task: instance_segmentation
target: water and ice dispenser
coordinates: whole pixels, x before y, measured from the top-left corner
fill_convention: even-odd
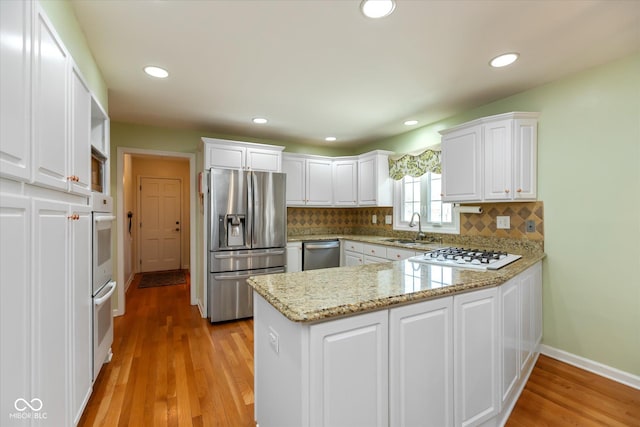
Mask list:
[[[219,244],[220,248],[231,247],[245,247],[247,243],[245,238],[246,236],[246,216],[243,214],[228,214],[219,216]]]

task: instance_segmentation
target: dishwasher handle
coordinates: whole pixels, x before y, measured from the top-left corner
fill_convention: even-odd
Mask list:
[[[304,248],[309,250],[320,249],[325,249],[338,248],[339,246],[339,241],[328,241],[326,242],[322,242],[306,243],[304,244]]]

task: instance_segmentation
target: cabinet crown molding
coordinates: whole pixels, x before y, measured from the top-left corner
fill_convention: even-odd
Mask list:
[[[205,144],[222,145],[233,145],[247,148],[264,149],[268,149],[282,151],[286,148],[283,146],[273,145],[267,144],[247,142],[242,141],[221,139],[205,137],[201,137],[201,139]]]
[[[514,119],[535,119],[539,118],[540,114],[539,112],[510,112],[489,116],[483,117],[467,122],[461,124],[438,132],[442,135],[445,135],[452,132],[470,127],[476,126],[482,124],[499,120]]]

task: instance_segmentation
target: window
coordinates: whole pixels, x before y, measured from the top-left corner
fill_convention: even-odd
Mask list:
[[[419,212],[421,219],[422,230],[427,232],[450,233],[459,233],[459,223],[457,215],[454,215],[453,204],[442,202],[441,193],[441,175],[429,172],[417,178],[406,176],[401,180],[395,182],[394,193],[394,229],[399,230],[418,231],[417,227],[409,227],[409,223],[414,212]]]

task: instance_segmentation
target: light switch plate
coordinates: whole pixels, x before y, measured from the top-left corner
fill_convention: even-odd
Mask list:
[[[510,227],[510,216],[497,216],[496,219],[496,225],[497,229],[509,229]]]
[[[389,225],[392,224],[392,215],[386,215],[385,218],[385,224]]]
[[[372,222],[373,224],[377,224],[377,215],[373,214],[375,215],[372,215]]]

